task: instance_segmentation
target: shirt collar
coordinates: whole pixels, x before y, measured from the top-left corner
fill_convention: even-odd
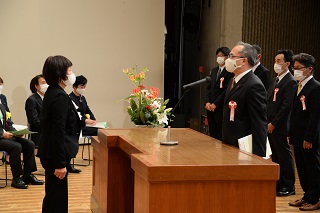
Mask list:
[[[301,83],[302,87],[303,88],[307,83],[307,82],[313,78],[313,75],[310,75],[309,77],[305,79],[301,82],[298,83]]]
[[[37,93],[41,98],[43,101],[44,96],[42,95],[37,91]]]
[[[255,72],[256,68],[262,63],[258,62],[257,64],[252,67],[252,71]]]
[[[277,76],[279,80],[278,82],[279,82],[283,79],[285,75],[289,73],[289,70],[288,70],[279,76]]]
[[[235,83],[236,83],[244,76],[252,70],[250,69],[248,70],[243,72],[236,77],[235,78]]]

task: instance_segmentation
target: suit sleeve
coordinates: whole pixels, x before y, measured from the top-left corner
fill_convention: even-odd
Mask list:
[[[37,105],[34,99],[28,98],[26,101],[25,105],[25,109],[27,117],[28,123],[34,127],[35,129],[40,130],[40,122],[39,115],[37,111]]]
[[[85,108],[85,114],[89,114],[90,115],[90,119],[92,120],[96,120],[96,119],[93,113],[88,105],[88,104],[85,98],[84,98],[86,110]]]
[[[266,153],[267,130],[267,125],[266,102],[266,91],[263,85],[259,84],[255,84],[248,88],[249,91],[247,95],[247,101],[248,111],[250,122],[252,134],[252,144],[253,142],[252,148],[253,153],[262,157],[265,157]]]
[[[317,137],[319,133],[320,119],[320,115],[319,111],[320,107],[320,86],[318,86],[311,92],[310,99],[310,115],[309,120],[306,131],[304,136],[304,140],[308,142],[310,142],[314,144],[318,144]],[[307,108],[308,111],[308,106],[306,106]]]
[[[209,102],[210,103],[211,96],[212,84],[210,81],[210,83],[207,85],[206,90],[206,94],[205,101],[204,105]],[[211,80],[212,82],[212,73],[214,72],[213,69],[212,69],[210,77],[211,77]]]
[[[278,122],[285,117],[290,113],[293,102],[293,100],[295,89],[296,82],[295,81],[291,81],[283,88],[284,90],[283,97],[282,101],[281,106],[278,112],[274,118],[271,122],[274,127],[277,128]]]
[[[53,140],[52,147],[52,151],[54,163],[55,168],[62,168],[66,167],[67,162],[66,161],[65,139],[66,130],[66,124],[68,109],[68,96],[67,96],[63,94],[58,94],[55,101],[52,101],[52,117],[55,119],[52,119],[53,132],[52,137],[53,137],[52,142]]]
[[[264,86],[267,91],[271,83],[271,76],[269,70],[267,70],[261,74],[261,79]]]

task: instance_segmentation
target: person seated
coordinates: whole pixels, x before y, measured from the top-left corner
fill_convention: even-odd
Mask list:
[[[13,131],[17,130],[12,126],[13,123],[10,118],[10,113],[6,109],[5,105],[0,104],[0,150],[8,151],[9,157],[9,163],[11,168],[12,174],[12,181],[11,186],[15,188],[22,189],[28,189],[28,184],[39,185],[43,185],[44,181],[38,179],[31,173],[37,170],[34,153],[35,144],[31,141],[20,136],[15,136],[9,131]],[[21,161],[21,153],[23,153],[23,159],[24,165],[22,169]]]
[[[30,131],[34,132],[38,132],[34,134],[31,134],[31,139],[35,144],[36,148],[37,146],[38,148],[41,129],[40,122],[40,113],[42,109],[42,104],[44,96],[45,93],[48,87],[48,85],[42,74],[36,76],[31,80],[30,85],[30,89],[33,94],[29,96],[25,103],[25,109]]]
[[[2,78],[0,76],[0,104],[3,104],[5,108],[6,111],[9,112],[10,112],[9,107],[8,109],[7,99],[5,95],[1,93],[3,92],[2,91],[4,87],[4,82]]]
[[[88,124],[89,125],[95,125],[97,122],[94,115],[90,109],[87,103],[85,96],[82,95],[85,91],[88,80],[82,75],[81,76],[77,76],[76,79],[75,83],[73,85],[73,90],[69,95],[77,110],[81,120],[82,130],[82,135],[85,136],[96,136],[98,132],[97,128],[85,126]]]

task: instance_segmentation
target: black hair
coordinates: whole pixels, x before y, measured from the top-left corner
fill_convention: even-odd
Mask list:
[[[284,56],[284,60],[285,62],[289,62],[291,64],[288,66],[289,70],[292,70],[293,64],[293,58],[292,60],[293,55],[293,51],[291,50],[285,49],[281,49],[283,50],[278,50],[277,54],[283,54]]]
[[[63,80],[67,79],[67,74],[68,68],[72,66],[72,62],[70,60],[63,56],[59,55],[55,56],[49,56],[46,60],[43,67],[42,74],[43,74],[46,81],[49,85],[58,85],[60,80],[62,79]]]
[[[87,80],[83,75],[79,75],[81,76],[77,76],[76,79],[75,84],[74,82],[73,87],[77,88],[79,84],[80,85],[86,85],[88,81]]]
[[[40,85],[39,84],[39,81],[37,81],[41,78],[45,78],[44,77],[41,73],[40,75],[38,75],[33,78],[32,79],[30,82],[30,89],[32,93],[35,93],[37,91],[35,87],[36,86]]]
[[[306,67],[311,67],[313,68],[312,73],[315,69],[316,65],[316,61],[314,57],[313,56],[306,53],[300,53],[296,55],[295,55],[292,57],[293,61],[296,61],[302,64]]]
[[[221,47],[216,50],[216,55],[220,52],[221,52],[225,55],[223,56],[228,56],[230,53],[230,49],[227,47]]]

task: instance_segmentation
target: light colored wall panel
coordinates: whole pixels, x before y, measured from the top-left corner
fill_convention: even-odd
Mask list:
[[[25,101],[30,94],[29,85],[31,78],[40,73],[45,59],[50,55],[62,54],[74,62],[73,70],[77,76],[81,74],[88,78],[88,83],[85,95],[91,108],[98,119],[102,121],[107,121],[110,127],[128,127],[132,126],[130,119],[126,112],[127,103],[118,100],[127,96],[131,93],[133,86],[123,73],[121,69],[138,64],[141,68],[146,65],[150,71],[147,75],[146,86],[152,86],[159,87],[161,91],[160,95],[163,96],[164,16],[164,0],[107,0],[84,1],[74,0],[65,1],[61,0],[51,1],[32,0],[26,1],[8,1],[0,0],[0,76],[5,80],[5,88],[3,92],[8,98],[9,105],[15,123],[26,124],[26,118],[24,108]],[[71,88],[66,89],[70,92]]]

